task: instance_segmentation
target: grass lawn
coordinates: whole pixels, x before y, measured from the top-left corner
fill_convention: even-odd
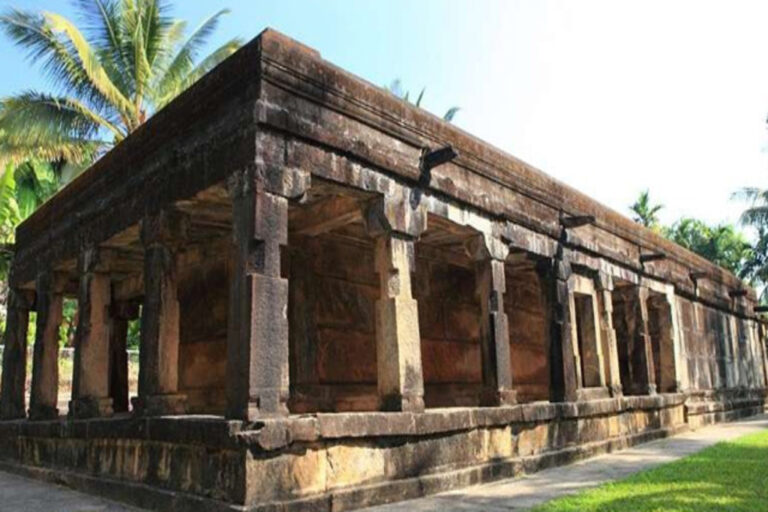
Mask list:
[[[555,500],[535,508],[532,512],[692,512],[768,512],[768,431],[746,436],[733,441],[720,443],[691,456],[576,495]]]

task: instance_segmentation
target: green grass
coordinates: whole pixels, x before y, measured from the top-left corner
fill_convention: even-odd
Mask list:
[[[745,436],[734,441],[720,443],[691,456],[576,495],[555,500],[535,508],[531,512],[715,512],[768,512],[768,432]]]

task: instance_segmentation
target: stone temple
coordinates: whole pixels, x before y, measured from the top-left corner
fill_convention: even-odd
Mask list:
[[[513,476],[720,421],[764,412],[766,394],[766,324],[757,317],[755,293],[734,276],[501,151],[323,60],[318,52],[268,29],[188,90],[90,168],[19,227],[12,270],[0,400],[0,468],[51,480],[151,509],[220,511],[347,510]],[[63,297],[77,298],[78,311],[72,396],[67,408],[58,406],[58,333]],[[127,324],[141,311],[139,394],[129,401],[125,349]],[[36,312],[30,399],[26,404],[27,332],[31,310]]]

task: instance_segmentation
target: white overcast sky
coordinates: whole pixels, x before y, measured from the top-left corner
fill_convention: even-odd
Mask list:
[[[623,213],[641,190],[650,189],[652,197],[666,206],[661,218],[668,223],[685,214],[715,222],[736,220],[743,205],[730,200],[731,193],[746,185],[768,187],[767,134],[765,120],[768,113],[768,2],[644,1],[565,1],[532,6],[532,2],[509,3],[497,19],[495,28],[479,39],[478,66],[494,68],[493,78],[474,83],[475,91],[458,92],[463,108],[460,124]]]
[[[648,187],[653,198],[666,206],[661,219],[668,223],[685,214],[712,222],[735,221],[743,206],[730,200],[731,193],[744,186],[768,187],[768,133],[765,122],[768,111],[768,1],[496,0],[228,0],[175,1],[174,15],[190,20],[191,27],[222,6],[233,11],[218,30],[213,44],[237,35],[250,39],[269,25],[319,50],[325,58],[381,86],[399,76],[413,94],[426,85],[425,107],[439,114],[453,104],[461,107],[456,124],[623,213],[640,192]],[[0,95],[32,87],[46,87],[38,68],[27,63],[4,37],[0,41]],[[63,0],[0,0],[0,6],[13,5],[72,14],[71,2]]]

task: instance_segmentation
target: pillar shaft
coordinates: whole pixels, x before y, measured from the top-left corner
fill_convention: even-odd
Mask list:
[[[378,389],[382,410],[422,411],[424,407],[423,394],[424,392],[417,301],[412,297],[411,284],[411,273],[414,261],[414,242],[406,237],[391,232],[377,237],[375,247],[376,268],[380,278],[380,297],[376,304],[376,325]]]
[[[605,274],[600,275],[598,290],[600,312],[600,324],[603,335],[603,341],[607,352],[603,355],[609,360],[607,365],[609,372],[607,379],[607,384],[611,391],[612,396],[622,396],[623,393],[622,388],[619,364],[617,337],[613,322],[613,300],[612,296],[613,284],[611,277]]]
[[[110,344],[110,397],[113,401],[113,408],[115,412],[127,412],[129,407],[129,379],[127,347],[127,338],[129,326],[129,321],[135,319],[138,315],[138,304],[129,302],[114,303],[112,309],[112,326]]]
[[[63,297],[61,293],[61,287],[56,285],[61,283],[54,283],[54,275],[50,272],[43,272],[38,276],[36,284],[36,306],[37,314],[36,333],[33,358],[33,369],[30,402],[30,419],[53,419],[58,417],[58,386],[59,376],[58,367],[59,345],[59,329],[62,319]]]
[[[638,387],[640,391],[652,395],[656,393],[655,372],[651,337],[649,331],[649,319],[647,303],[649,292],[646,286],[638,286],[638,300],[636,306],[636,313],[638,318],[635,345],[633,349],[632,360],[633,376],[636,380],[635,383]]]
[[[551,304],[553,311],[551,328],[550,369],[551,378],[550,383],[552,401],[576,401],[578,397],[578,389],[582,386],[579,377],[579,362],[577,344],[571,318],[572,292],[569,285],[569,278],[571,274],[570,262],[561,253],[554,260],[548,276],[551,281]]]
[[[23,291],[12,289],[9,294],[7,312],[4,348],[2,381],[0,393],[0,419],[15,419],[25,417],[25,388],[27,353],[27,335],[29,319],[30,300]]]
[[[483,235],[479,235],[466,244],[467,251],[475,261],[476,288],[481,307],[480,328],[483,384],[484,388],[480,403],[491,406],[516,403],[516,394],[513,388],[513,379],[511,367],[508,318],[504,308],[504,295],[506,291],[505,259],[508,254],[508,248],[502,241]]]
[[[70,416],[78,417],[108,416],[112,414],[112,402],[109,396],[109,342],[111,325],[109,310],[111,298],[111,290],[110,279],[99,259],[103,256],[97,249],[86,249],[81,253],[78,263],[80,278],[78,298],[78,323],[75,336],[75,349],[73,375],[72,398],[70,405]]]
[[[233,261],[230,290],[227,360],[227,396],[229,417],[247,420],[287,414],[287,402],[289,394],[289,343],[287,313],[288,305],[288,281],[281,277],[280,260],[280,247],[287,245],[287,198],[265,191],[261,183],[246,180],[232,185],[233,207]]]
[[[175,211],[163,211],[142,220],[141,236],[144,247],[144,279],[145,291],[142,311],[141,334],[139,361],[139,377],[138,396],[133,404],[137,414],[156,415],[184,414],[186,405],[186,397],[178,393],[178,370],[180,315],[178,296],[178,282],[176,266],[176,249],[186,236],[188,222],[185,216]]]

